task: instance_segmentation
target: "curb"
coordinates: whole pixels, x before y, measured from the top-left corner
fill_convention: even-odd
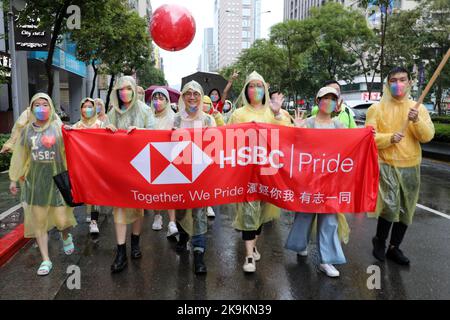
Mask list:
[[[24,225],[20,223],[16,228],[0,239],[0,267],[4,265],[10,258],[26,244],[32,239],[30,238],[24,238]]]

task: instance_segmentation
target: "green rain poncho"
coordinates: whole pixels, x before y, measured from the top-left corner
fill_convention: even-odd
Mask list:
[[[39,236],[56,226],[61,231],[71,226],[76,226],[76,221],[73,214],[73,209],[67,206],[53,180],[53,176],[66,170],[66,160],[60,122],[55,118],[55,110],[51,98],[43,93],[38,93],[32,97],[30,104],[29,124],[24,127],[14,149],[9,171],[10,181],[16,181],[23,180],[21,195],[24,211],[24,236],[28,238]],[[33,103],[40,98],[47,100],[51,109],[50,117],[46,124],[41,127],[34,125],[36,119],[32,112]]]
[[[131,76],[122,76],[118,81],[111,93],[111,100],[112,108],[108,113],[109,123],[120,129],[127,129],[131,127],[136,127],[140,129],[154,129],[155,123],[155,118],[151,109],[142,101],[138,100],[137,89],[135,81]],[[114,208],[113,210],[115,223],[122,224],[131,224],[144,215],[144,209],[124,208]],[[119,90],[128,86],[130,86],[132,90],[132,100],[128,108],[125,109],[119,98]]]

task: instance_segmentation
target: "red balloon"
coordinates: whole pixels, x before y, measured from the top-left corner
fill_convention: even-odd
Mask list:
[[[153,14],[150,30],[154,42],[161,48],[168,51],[178,51],[187,47],[193,41],[196,31],[196,26],[194,18],[186,8],[178,5],[161,5]]]

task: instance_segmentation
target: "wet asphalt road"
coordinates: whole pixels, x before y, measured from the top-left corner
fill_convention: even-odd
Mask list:
[[[314,243],[310,248],[310,255],[306,258],[300,258],[294,253],[283,248],[293,218],[291,214],[283,213],[281,219],[265,226],[258,247],[262,257],[257,264],[257,273],[248,275],[242,271],[245,253],[241,234],[230,227],[234,215],[227,206],[221,206],[216,212],[216,218],[209,220],[206,260],[208,271],[207,276],[196,276],[193,272],[193,259],[190,253],[178,255],[175,251],[175,243],[165,237],[167,217],[162,231],[151,231],[152,215],[146,215],[144,231],[141,237],[142,259],[134,261],[129,258],[128,268],[122,273],[112,275],[109,270],[116,250],[112,216],[101,215],[100,237],[94,240],[88,234],[88,225],[85,221],[84,208],[78,208],[76,214],[79,225],[73,230],[77,252],[70,256],[64,256],[58,232],[51,231],[50,252],[54,268],[48,277],[39,277],[35,274],[40,262],[39,250],[31,241],[11,260],[0,269],[0,299],[185,299],[189,300],[220,299],[258,299],[268,300],[287,299],[450,299],[450,220],[422,209],[417,209],[414,222],[407,232],[402,248],[411,261],[411,267],[401,267],[389,261],[380,264],[371,254],[371,239],[376,229],[376,220],[367,218],[364,214],[346,215],[351,229],[350,242],[343,246],[348,264],[337,266],[342,276],[337,279],[330,279],[318,270],[318,256]],[[450,164],[424,160],[422,167],[422,183],[419,203],[446,214],[450,214]],[[79,265],[81,272],[81,289],[68,289],[66,281],[70,275],[65,272],[70,265]],[[381,273],[381,289],[368,290],[367,283],[368,276],[367,268],[372,265],[380,266]]]

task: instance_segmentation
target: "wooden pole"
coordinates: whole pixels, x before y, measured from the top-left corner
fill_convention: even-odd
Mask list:
[[[447,52],[445,55],[442,59],[439,65],[435,71],[432,77],[416,103],[413,108],[417,109],[423,102],[426,96],[430,90],[435,81],[444,67],[450,56],[450,50],[449,48]],[[401,131],[403,133],[405,132],[409,124],[409,119],[406,119]]]

